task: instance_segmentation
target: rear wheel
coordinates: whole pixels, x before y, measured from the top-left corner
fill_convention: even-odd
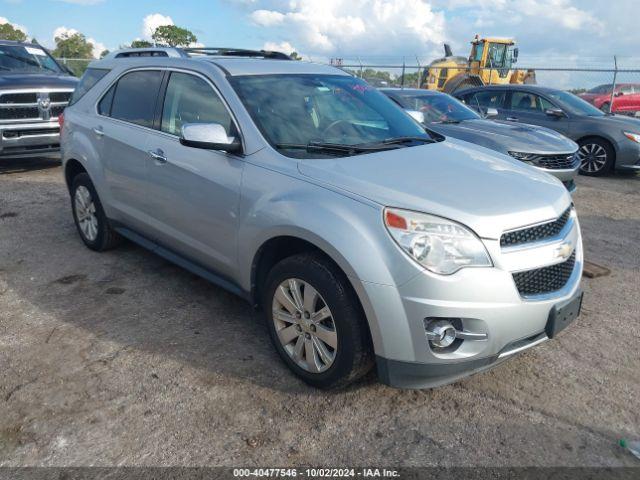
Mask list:
[[[602,139],[593,137],[579,141],[578,157],[581,163],[580,168],[580,173],[584,175],[593,176],[602,176],[609,172],[612,167],[614,161],[615,153],[613,149],[609,143]]]
[[[262,301],[271,338],[277,351],[290,369],[306,382],[318,388],[339,388],[349,384],[366,374],[374,364],[368,329],[364,315],[346,277],[333,263],[318,254],[300,254],[286,259],[277,264],[268,275]]]
[[[79,235],[87,247],[96,251],[104,251],[115,247],[120,243],[121,238],[111,227],[105,214],[94,186],[88,174],[83,173],[76,175],[73,179],[71,189],[71,199],[73,216]]]

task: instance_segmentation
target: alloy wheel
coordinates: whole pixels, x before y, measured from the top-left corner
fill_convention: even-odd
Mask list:
[[[585,172],[590,173],[595,173],[601,171],[607,165],[607,152],[601,145],[593,143],[594,144],[586,144],[580,147],[578,153],[578,157],[581,163],[580,169]]]
[[[334,319],[328,305],[314,287],[307,282],[299,279],[291,278],[280,283],[275,292],[272,304],[272,316],[276,332],[281,345],[293,361],[301,368],[310,373],[321,373],[330,368],[336,357],[338,342]]]
[[[96,208],[90,192],[85,186],[81,185],[76,189],[74,197],[75,209],[76,218],[80,229],[87,240],[91,242],[95,241],[98,235],[98,220],[96,214]]]

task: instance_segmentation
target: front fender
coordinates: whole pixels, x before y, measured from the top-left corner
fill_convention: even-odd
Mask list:
[[[404,314],[401,300],[396,287],[405,283],[423,271],[420,267],[406,258],[387,233],[383,224],[382,207],[363,202],[307,181],[248,164],[244,174],[242,201],[238,237],[239,284],[245,291],[251,291],[251,279],[254,260],[262,245],[271,239],[284,236],[296,237],[312,244],[329,256],[346,274],[358,296],[368,320],[376,352],[380,354],[385,351],[384,345],[389,331],[395,331],[394,338],[408,330],[408,325],[402,321]],[[381,310],[370,293],[382,287],[394,305],[387,305],[386,312],[393,311],[395,315],[382,319],[377,317],[376,312]]]

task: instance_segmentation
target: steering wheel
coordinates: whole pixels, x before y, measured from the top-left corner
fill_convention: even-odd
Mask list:
[[[350,121],[342,119],[340,119],[331,123],[323,130],[322,135],[324,138],[330,130],[342,124],[346,124],[352,127],[352,123]]]

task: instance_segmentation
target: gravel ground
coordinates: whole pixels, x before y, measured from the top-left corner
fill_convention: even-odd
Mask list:
[[[345,391],[330,393],[313,390],[294,378],[276,356],[258,316],[242,300],[131,244],[101,255],[84,248],[75,230],[59,164],[51,160],[4,162],[0,168],[0,466],[169,465],[253,465],[257,466],[334,465],[442,466],[459,465],[638,466],[640,462],[615,445],[620,437],[640,438],[640,330],[638,297],[640,281],[640,176],[619,174],[605,179],[579,178],[579,189],[575,199],[583,229],[588,259],[613,269],[610,276],[582,282],[586,293],[582,317],[560,336],[492,370],[447,387],[424,391],[400,391],[378,384],[374,376]]]

